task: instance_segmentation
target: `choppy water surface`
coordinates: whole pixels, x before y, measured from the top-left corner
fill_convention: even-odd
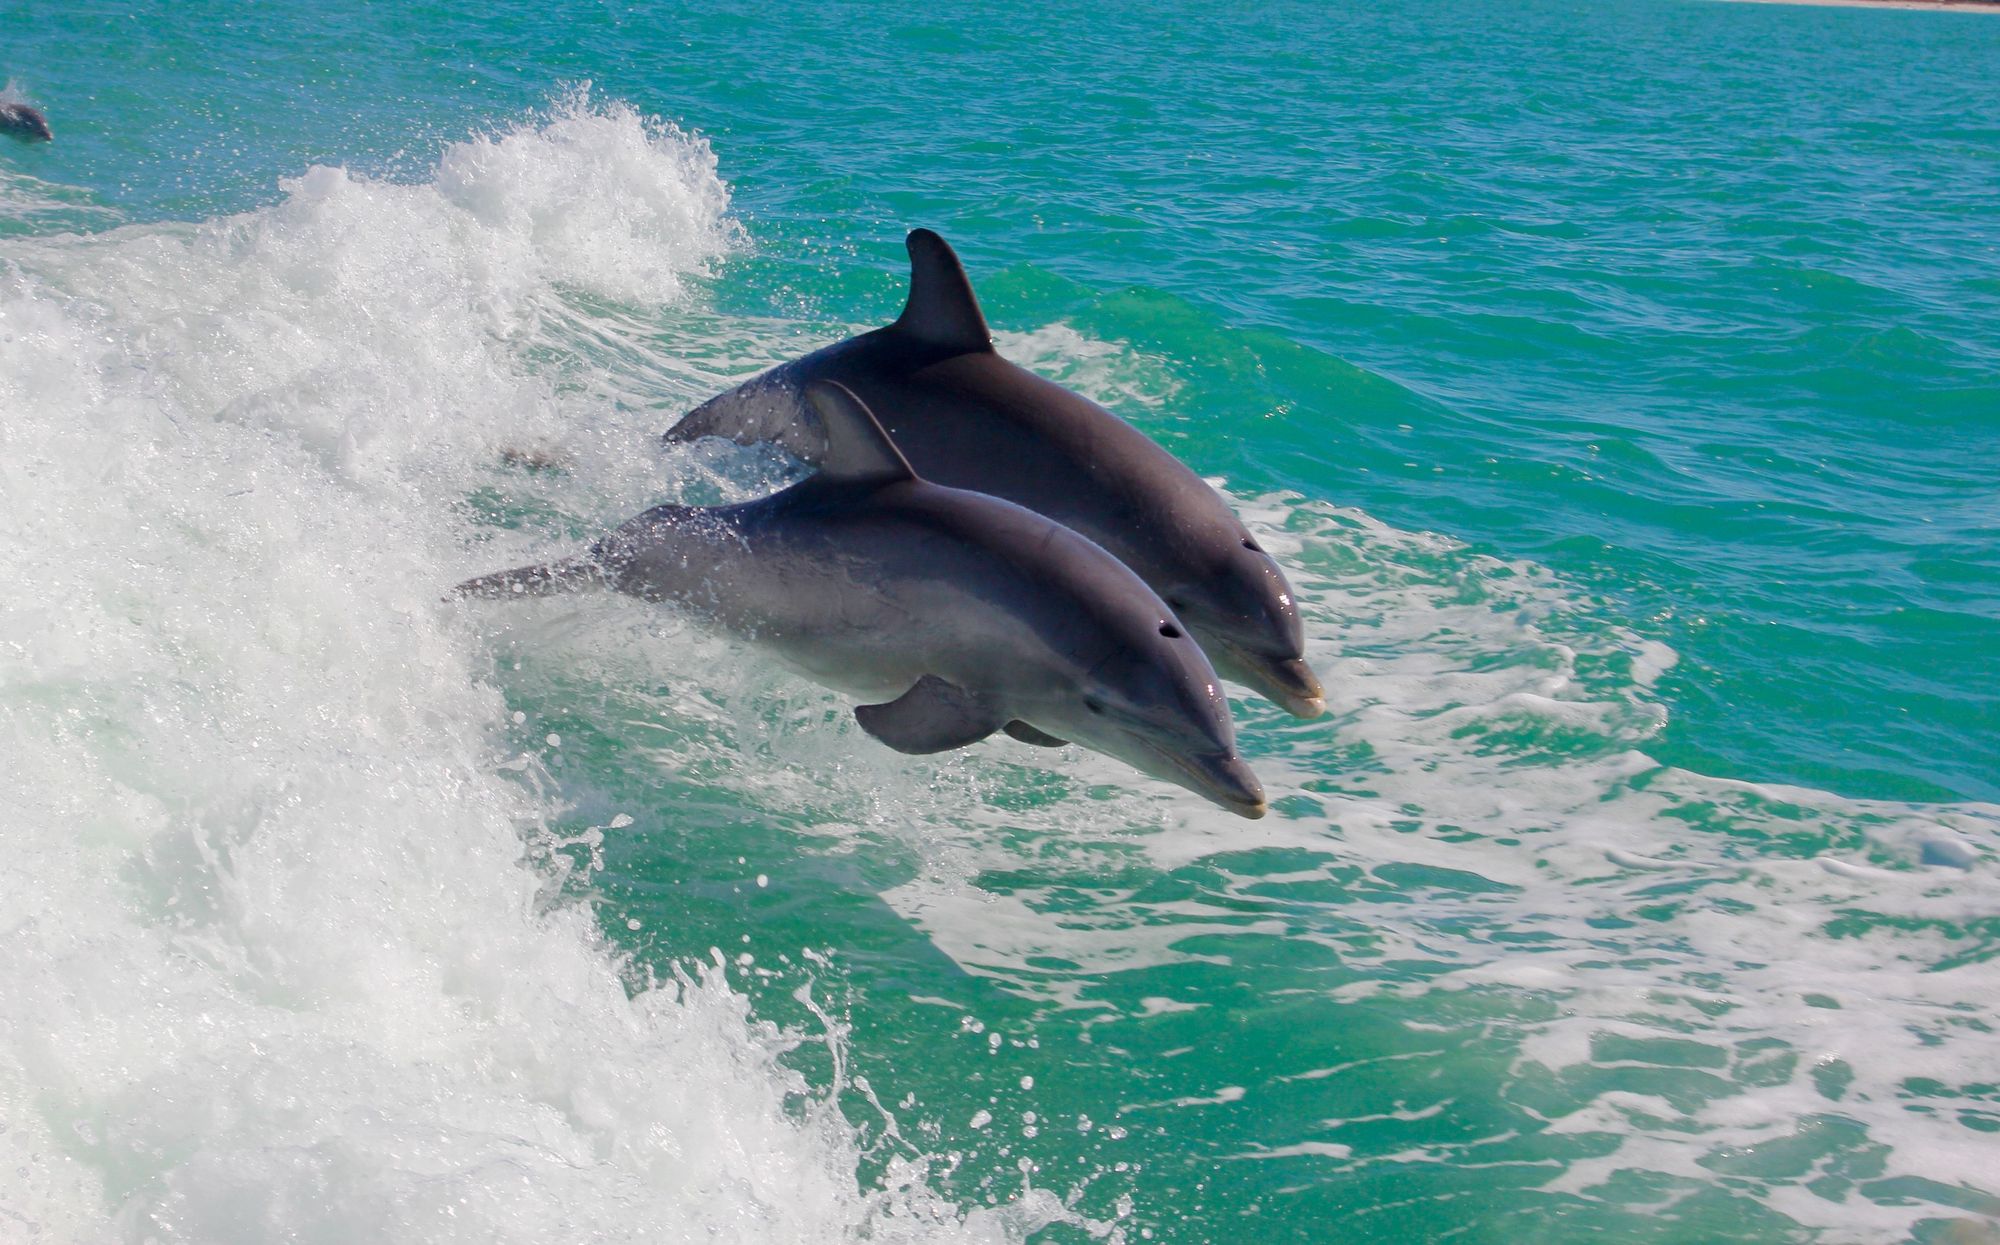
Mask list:
[[[1988,1240],[2000,1232],[2000,883],[2000,510],[1988,465],[2000,451],[2000,21],[1961,15],[1630,1],[1606,5],[1289,8],[1224,17],[1195,6],[663,12],[501,3],[470,13],[61,7],[9,31],[0,72],[50,113],[55,144],[0,146],[0,626],[0,1239],[653,1241]],[[1309,724],[1246,700],[1237,721],[1275,809],[1247,824],[1094,756],[991,743],[943,758],[900,758],[860,735],[842,701],[655,608],[600,597],[461,607],[438,600],[457,577],[558,553],[658,499],[749,497],[788,469],[757,453],[657,450],[653,436],[687,406],[759,368],[895,314],[910,224],[959,244],[1008,356],[1110,404],[1222,484],[1298,585],[1332,710]],[[560,470],[509,467],[519,446],[551,450]]]

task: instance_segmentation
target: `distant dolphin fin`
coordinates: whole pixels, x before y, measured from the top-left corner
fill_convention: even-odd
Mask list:
[[[928,344],[961,352],[992,350],[991,334],[964,269],[952,248],[936,233],[925,228],[910,231],[905,243],[911,259],[910,290],[906,307],[892,328]]]
[[[970,693],[936,676],[924,675],[901,697],[883,704],[857,706],[854,712],[858,722],[867,733],[895,750],[908,754],[929,754],[965,746],[987,737],[1003,725],[999,714]]]
[[[1041,731],[1020,720],[1012,720],[1002,728],[1007,735],[1021,742],[1040,747],[1055,748],[1066,746],[1069,741],[1058,738]]]
[[[844,386],[832,381],[819,381],[807,386],[805,394],[824,440],[824,450],[816,457],[820,468],[817,479],[844,484],[879,485],[917,479],[916,473],[865,404]]]
[[[549,596],[601,586],[605,583],[602,567],[588,557],[576,557],[548,564],[518,568],[469,579],[455,586],[452,595],[484,599],[502,599],[517,596]]]

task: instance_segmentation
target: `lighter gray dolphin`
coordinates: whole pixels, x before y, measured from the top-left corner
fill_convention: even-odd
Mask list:
[[[901,752],[923,754],[966,746],[999,731],[1043,747],[1074,740],[1251,818],[1265,813],[1263,788],[1236,750],[1228,703],[1214,669],[1159,596],[1115,556],[1051,519],[992,496],[921,480],[861,401],[836,384],[819,381],[805,390],[806,412],[818,446],[819,473],[773,496],[735,506],[660,506],[631,520],[574,560],[480,577],[458,586],[459,593],[479,597],[543,595],[596,585],[685,608],[721,630],[756,643],[828,686],[870,701],[854,711],[864,731]]]
[[[822,451],[811,421],[803,418],[805,389],[815,380],[836,380],[864,400],[917,471],[934,482],[1003,497],[1071,527],[1123,560],[1164,598],[1226,676],[1256,689],[1303,718],[1324,711],[1322,685],[1304,659],[1302,626],[1291,589],[1277,563],[1263,551],[1217,491],[1155,442],[1102,407],[1005,360],[997,353],[972,288],[954,252],[936,233],[919,229],[906,238],[912,264],[909,300],[897,322],[786,363],[696,407],[664,436],[671,443],[718,435],[744,444],[773,440],[809,463]]]

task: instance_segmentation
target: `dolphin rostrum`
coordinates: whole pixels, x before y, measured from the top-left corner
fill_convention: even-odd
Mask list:
[[[1106,550],[1047,517],[991,496],[921,480],[860,399],[837,384],[818,381],[805,389],[807,416],[820,446],[817,474],[770,497],[716,508],[661,505],[633,519],[574,559],[477,578],[457,586],[460,595],[544,595],[596,585],[687,609],[720,629],[762,645],[824,684],[868,700],[854,711],[864,731],[901,752],[920,754],[959,748],[998,732],[1044,747],[1074,740],[1254,819],[1266,811],[1262,786],[1237,751],[1228,703],[1209,660],[1151,588]]]
[[[919,473],[938,483],[1002,497],[1065,524],[1123,560],[1162,596],[1226,676],[1259,690],[1302,718],[1317,716],[1324,709],[1323,687],[1304,659],[1301,621],[1286,577],[1214,489],[1151,439],[1104,408],[1006,360],[997,353],[968,279],[951,247],[933,231],[918,229],[906,238],[912,266],[908,304],[894,324],[834,344],[773,369],[695,408],[664,436],[671,443],[718,435],[744,444],[773,440],[809,463],[821,452],[811,421],[803,419],[805,389],[815,380],[838,381],[864,400]]]

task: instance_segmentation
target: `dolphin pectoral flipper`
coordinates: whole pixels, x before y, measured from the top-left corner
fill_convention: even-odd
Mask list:
[[[905,694],[888,703],[856,706],[855,718],[868,734],[900,752],[919,755],[947,751],[979,741],[1002,727],[1002,715],[971,693],[947,681],[928,674],[921,677]]]
[[[1021,742],[1040,747],[1057,748],[1065,746],[1070,742],[1041,731],[1017,719],[1007,723],[1003,728],[1004,733]]]
[[[932,346],[951,348],[957,352],[992,351],[991,333],[963,267],[952,248],[936,233],[925,228],[910,231],[905,242],[911,261],[910,291],[905,309],[893,326],[896,331]]]
[[[577,557],[546,564],[518,568],[469,579],[455,586],[452,595],[484,599],[502,599],[514,596],[549,596],[601,586],[605,583],[603,569],[590,557]]]

